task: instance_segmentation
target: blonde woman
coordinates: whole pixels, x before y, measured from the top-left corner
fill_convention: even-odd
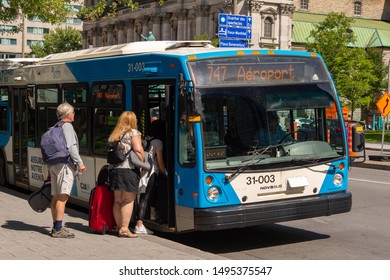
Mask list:
[[[113,212],[118,232],[119,237],[134,238],[138,236],[129,230],[129,225],[133,210],[134,200],[138,191],[139,179],[139,175],[129,160],[125,160],[123,163],[109,166],[109,177],[110,187],[114,194]],[[144,162],[144,154],[142,145],[141,134],[137,129],[137,119],[134,112],[126,111],[121,114],[113,131],[108,139],[109,142],[118,141],[123,135],[122,143],[125,145],[125,154],[132,149],[141,161]]]

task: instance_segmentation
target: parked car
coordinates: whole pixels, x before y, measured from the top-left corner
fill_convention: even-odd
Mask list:
[[[313,120],[306,118],[297,118],[299,119],[295,119],[295,123],[296,123],[298,128],[307,127],[312,127],[314,122]]]

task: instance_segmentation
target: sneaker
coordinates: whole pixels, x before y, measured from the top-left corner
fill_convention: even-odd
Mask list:
[[[55,238],[74,238],[75,236],[74,234],[69,232],[68,230],[63,227],[62,227],[60,231],[56,231],[53,227],[51,234],[52,237]]]
[[[137,226],[135,226],[135,233],[138,234],[147,234],[152,235],[153,233],[154,232],[148,229],[143,225],[139,227]]]

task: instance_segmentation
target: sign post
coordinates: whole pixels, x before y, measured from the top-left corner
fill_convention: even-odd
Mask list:
[[[377,107],[380,112],[381,112],[382,116],[382,135],[381,152],[381,156],[383,153],[384,138],[385,126],[385,119],[389,113],[390,111],[390,97],[388,93],[389,92],[385,92],[376,104]]]

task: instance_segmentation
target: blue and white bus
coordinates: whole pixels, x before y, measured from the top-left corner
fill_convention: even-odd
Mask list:
[[[87,172],[75,180],[70,201],[87,206],[91,189],[95,187],[106,168],[105,148],[107,139],[122,111],[131,110],[137,114],[139,130],[146,136],[150,123],[156,119],[165,121],[164,153],[168,176],[158,187],[158,203],[166,218],[162,223],[146,219],[147,227],[161,231],[182,232],[195,230],[204,231],[245,227],[343,213],[351,210],[352,197],[348,189],[349,160],[345,130],[334,132],[327,125],[325,110],[336,104],[336,120],[343,128],[343,116],[335,86],[321,57],[314,53],[282,50],[242,49],[224,49],[212,47],[208,41],[156,41],[152,42],[137,42],[50,55],[44,59],[1,61],[0,88],[0,183],[33,190],[41,186],[47,173],[42,161],[39,145],[41,134],[56,122],[56,106],[65,100],[76,108],[75,128],[79,138],[81,155],[87,167]],[[265,143],[259,140],[259,131],[268,129],[276,116],[281,140]],[[364,139],[358,135],[352,140],[356,151],[362,148]]]

